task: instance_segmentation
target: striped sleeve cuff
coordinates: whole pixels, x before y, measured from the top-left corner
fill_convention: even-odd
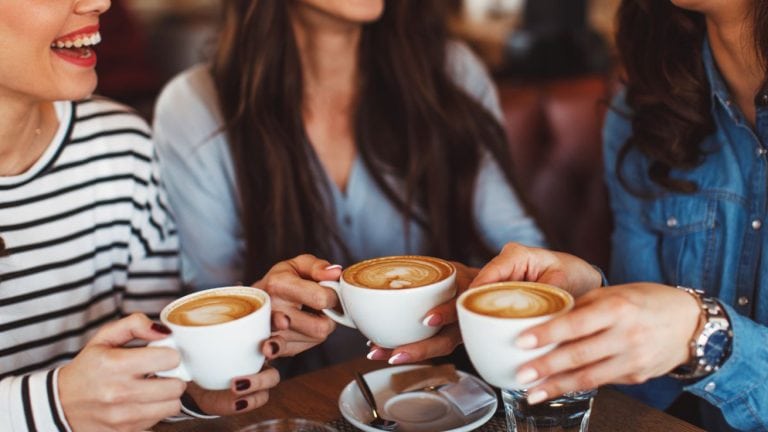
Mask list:
[[[13,376],[0,380],[0,430],[12,432],[46,431],[72,432],[66,421],[58,396],[58,376],[59,368],[20,376]]]
[[[167,422],[175,422],[193,419],[214,419],[220,417],[218,416],[204,414],[202,411],[188,393],[183,393],[181,400],[182,406],[180,414],[163,420]]]

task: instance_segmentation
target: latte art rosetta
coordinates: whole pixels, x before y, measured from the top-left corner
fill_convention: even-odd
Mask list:
[[[566,306],[566,300],[561,296],[551,291],[526,287],[517,287],[512,286],[482,291],[469,296],[465,302],[465,306],[472,311],[486,315],[504,318],[522,318],[546,315],[559,311]]]
[[[244,296],[230,295],[223,296],[218,295],[216,296],[205,296],[193,299],[176,307],[168,315],[168,320],[175,324],[189,326],[204,326],[218,324],[235,320],[245,316],[255,311],[261,306],[261,302],[256,299]]]
[[[368,288],[381,289],[402,289],[419,287],[435,283],[448,277],[452,272],[452,268],[444,262],[434,259],[429,259],[425,257],[390,257],[363,262],[349,268],[344,274],[344,279],[355,285]]]

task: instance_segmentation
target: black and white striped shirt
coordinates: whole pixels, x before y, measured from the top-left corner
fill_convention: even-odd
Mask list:
[[[57,102],[55,106],[60,125],[53,142],[34,166],[21,175],[0,178],[0,235],[5,241],[9,255],[0,258],[0,432],[69,430],[58,399],[57,367],[73,358],[97,329],[106,322],[137,311],[156,316],[162,307],[180,294],[178,247],[176,232],[159,182],[155,155],[147,124],[129,109],[111,101],[96,98],[79,102]]]

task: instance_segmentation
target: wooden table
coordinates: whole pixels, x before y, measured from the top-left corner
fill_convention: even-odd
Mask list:
[[[268,419],[298,417],[327,422],[342,418],[338,407],[338,398],[341,391],[353,378],[352,371],[362,371],[366,372],[389,366],[384,362],[374,362],[361,358],[287,380],[281,383],[271,392],[269,401],[266,405],[246,414],[206,421],[197,420],[171,424],[159,424],[152,430],[156,432],[191,432],[236,431],[238,428]],[[683,421],[634,400],[611,389],[600,389],[594,405],[590,425],[590,432],[651,432],[655,431],[672,432],[689,432],[702,430]]]

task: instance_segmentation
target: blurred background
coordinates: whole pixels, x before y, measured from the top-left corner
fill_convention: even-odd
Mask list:
[[[576,254],[604,268],[608,265],[608,242],[611,226],[606,192],[602,181],[601,130],[604,115],[616,86],[615,59],[613,48],[614,16],[620,0],[444,0],[451,11],[451,27],[457,37],[466,41],[486,64],[498,86],[517,181],[522,193],[527,196],[533,211],[555,248]],[[99,50],[99,93],[133,106],[150,120],[155,99],[163,84],[179,72],[209,58],[216,40],[220,0],[112,0],[112,10],[102,17],[102,43]]]

